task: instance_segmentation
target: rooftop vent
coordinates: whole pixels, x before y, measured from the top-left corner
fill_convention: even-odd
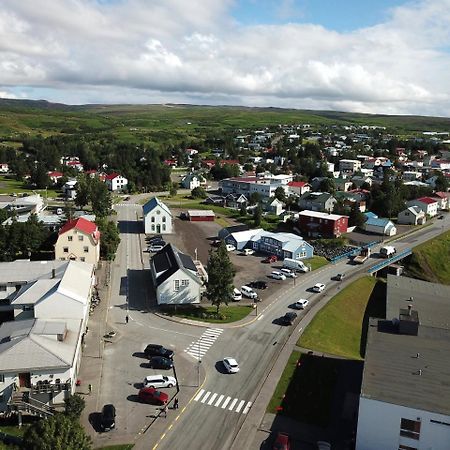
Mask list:
[[[408,305],[408,309],[400,309],[399,321],[398,326],[398,333],[404,335],[418,336],[419,322],[419,318],[417,310],[412,310],[412,305]]]

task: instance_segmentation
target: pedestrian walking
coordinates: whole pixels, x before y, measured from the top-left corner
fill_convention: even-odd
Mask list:
[[[167,418],[167,411],[166,407],[163,407],[161,410],[161,416],[164,416],[162,417]]]
[[[129,317],[127,314],[125,318],[126,323],[127,325],[129,321]]]
[[[178,409],[179,407],[179,402],[178,398],[175,398],[173,407],[175,408],[173,409]]]
[[[92,390],[92,384],[89,384],[88,386],[89,396],[91,394]]]

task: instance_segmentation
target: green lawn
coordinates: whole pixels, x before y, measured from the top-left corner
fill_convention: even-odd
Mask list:
[[[328,264],[328,260],[324,257],[320,256],[313,256],[312,258],[306,259],[302,261],[308,266],[311,265],[311,270],[316,270]]]
[[[450,265],[448,260],[448,256],[450,247],[450,230],[436,238],[414,248],[412,256],[406,260],[406,270],[408,274],[416,278],[422,279],[427,281],[449,285],[450,283]]]
[[[365,340],[368,317],[385,317],[385,283],[374,278],[368,276],[357,280],[348,286],[332,298],[328,304],[317,314],[305,330],[296,345],[316,351],[338,355],[353,359],[362,359],[365,347]]]
[[[33,189],[29,187],[21,181],[18,181],[12,178],[10,178],[4,175],[0,175],[0,194],[17,194],[26,193],[31,195],[35,193],[48,198],[55,198],[61,195],[58,192],[52,189],[48,189],[46,194],[46,189]]]
[[[267,408],[267,412],[290,417],[295,420],[319,426],[325,427],[329,421],[334,389],[337,377],[338,367],[340,362],[336,360],[303,354],[295,350],[290,357]]]
[[[120,445],[116,445],[101,447],[99,447],[95,450],[131,450],[134,446],[134,444],[124,444]]]
[[[163,311],[172,316],[173,316],[212,323],[229,323],[241,320],[250,314],[253,310],[252,306],[244,306],[238,305],[234,306],[220,306],[220,317],[215,317],[216,307],[214,306],[197,306],[199,307],[192,306],[172,308],[165,307]]]

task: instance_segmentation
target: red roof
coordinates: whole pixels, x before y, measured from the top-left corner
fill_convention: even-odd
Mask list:
[[[69,221],[60,229],[59,234],[60,235],[74,228],[86,234],[93,234],[97,240],[100,235],[96,224],[86,219],[80,217],[80,218]]]
[[[72,166],[83,165],[79,162],[81,161],[70,161],[65,165]]]
[[[63,175],[63,173],[56,171],[51,171],[53,172],[48,172],[48,176],[51,177],[62,177]]]
[[[303,187],[308,184],[307,182],[295,181],[291,181],[293,182],[289,182],[288,185],[290,187]]]
[[[94,169],[90,169],[92,170],[85,171],[85,174],[96,174],[97,172],[98,171]]]
[[[435,195],[440,198],[442,199],[443,198],[450,198],[450,194],[449,192],[445,192],[441,191],[440,192],[436,192]]]
[[[115,179],[115,178],[120,176],[120,174],[116,173],[112,173],[110,174],[105,176],[106,181],[107,180],[111,180]]]
[[[436,203],[438,202],[434,199],[430,197],[421,197],[416,200],[422,202],[420,203],[431,204]]]

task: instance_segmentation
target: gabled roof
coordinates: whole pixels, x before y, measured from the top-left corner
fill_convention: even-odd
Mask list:
[[[171,276],[179,270],[181,270],[188,276],[196,282],[201,284],[201,280],[196,275],[197,269],[192,258],[188,255],[184,254],[171,244],[169,243],[161,250],[154,255],[151,261],[152,270],[154,271],[157,287],[165,281]]]
[[[442,199],[445,198],[450,198],[450,192],[446,192],[440,191],[439,192],[435,192],[435,194],[434,195]]]
[[[96,224],[81,217],[80,218],[74,219],[67,222],[59,231],[59,236],[74,228],[86,234],[91,235],[96,239],[100,238],[100,233]]]
[[[437,203],[437,200],[430,197],[420,197],[422,198],[418,198],[416,201],[426,204],[432,204]]]
[[[292,181],[288,183],[289,188],[290,187],[303,187],[307,185],[309,185],[309,183],[300,181]]]
[[[365,223],[365,225],[375,226],[379,227],[383,227],[383,228],[389,225],[394,224],[387,218],[375,218],[369,217]]]
[[[412,214],[416,216],[423,215],[425,214],[418,206],[414,205],[412,206],[411,206],[402,211],[402,212],[407,211],[411,212]]]
[[[156,197],[152,197],[148,202],[143,205],[143,214],[146,215],[152,211],[154,209],[159,206],[160,207],[171,216],[172,216],[172,214],[169,208],[162,202]]]

